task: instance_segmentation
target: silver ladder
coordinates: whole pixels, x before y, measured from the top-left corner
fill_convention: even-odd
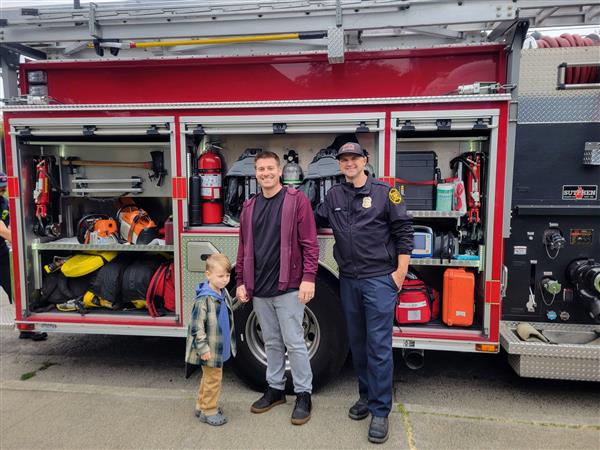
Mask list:
[[[327,51],[331,63],[343,62],[344,50],[366,50],[494,41],[502,39],[518,20],[527,20],[533,27],[593,24],[600,16],[599,0],[383,0],[272,0],[268,1],[232,0],[198,2],[182,0],[168,2],[152,0],[97,4],[92,2],[82,5],[76,0],[73,5],[32,8],[3,8],[0,12],[0,42],[3,52],[12,51],[39,59],[78,59],[99,57],[98,47],[89,45],[95,41],[108,49],[122,47],[117,54],[122,57],[149,57],[160,55],[196,54],[213,56],[259,54],[311,51]],[[261,41],[249,43],[161,46],[150,49],[129,49],[128,41],[137,42],[241,36],[263,36],[298,33],[310,38]]]

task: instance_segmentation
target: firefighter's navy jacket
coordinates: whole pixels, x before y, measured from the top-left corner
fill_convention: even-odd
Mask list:
[[[363,187],[357,189],[350,183],[345,182],[333,186],[329,191],[324,202],[318,207],[316,214],[317,224],[322,227],[331,226],[335,236],[334,257],[338,265],[341,276],[355,278],[367,278],[389,274],[397,269],[397,254],[410,254],[413,248],[413,234],[412,219],[408,216],[405,203],[396,189],[392,189],[388,184],[369,178]]]
[[[8,228],[10,226],[9,209],[8,200],[0,194],[0,218],[5,224]],[[4,238],[0,237],[0,256],[6,255],[9,251],[8,247]]]

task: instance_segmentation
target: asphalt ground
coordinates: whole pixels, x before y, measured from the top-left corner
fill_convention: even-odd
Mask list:
[[[261,395],[248,388],[229,367],[225,368],[221,403],[230,423],[218,428],[199,423],[192,413],[199,378],[184,379],[184,339],[122,336],[53,334],[44,342],[18,339],[18,332],[3,324],[0,328],[0,449],[61,449],[240,448],[303,448],[493,449],[600,449],[600,385],[592,383],[521,379],[508,366],[505,355],[487,355],[428,352],[424,369],[413,372],[404,366],[399,352],[395,354],[394,408],[390,416],[391,436],[387,443],[377,446],[367,442],[368,419],[357,422],[347,418],[347,409],[356,398],[356,384],[349,362],[343,369],[338,378],[314,394],[312,419],[301,427],[289,423],[294,398],[288,395],[288,403],[263,414],[250,414],[249,405]],[[8,308],[3,298],[2,309]]]

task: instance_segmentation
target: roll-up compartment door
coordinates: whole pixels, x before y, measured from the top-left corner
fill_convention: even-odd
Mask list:
[[[396,116],[392,124],[392,130],[396,131],[405,132],[438,131],[457,131],[480,130],[485,130],[498,127],[492,116],[485,114],[480,115],[462,114],[453,111],[451,115],[436,111],[426,115],[420,114],[416,117],[411,116],[410,113]]]
[[[20,137],[47,137],[58,136],[71,137],[118,136],[149,136],[168,135],[170,132],[170,127],[168,123],[159,118],[155,121],[149,121],[146,119],[142,122],[128,119],[120,123],[104,123],[91,119],[87,120],[83,119],[76,119],[58,122],[37,122],[30,120],[22,124],[12,121],[13,126],[10,133]]]
[[[339,144],[339,139],[357,140],[369,154],[369,168],[376,175],[383,172],[381,153],[384,147],[383,136],[386,114],[381,112],[328,113],[318,114],[286,114],[284,109],[282,114],[254,115],[187,116],[181,117],[181,130],[186,147],[192,150],[181,158],[182,167],[186,167],[188,178],[193,173],[195,161],[206,148],[213,145],[220,149],[220,154],[225,170],[223,174],[226,177],[232,166],[249,155],[261,151],[271,151],[278,155],[283,163],[283,169],[289,161],[296,159],[294,163],[299,165],[299,179],[311,175],[309,166],[320,158],[319,153]],[[184,210],[184,222],[187,217]]]
[[[381,131],[383,127],[383,118],[381,114],[366,113],[362,114],[299,115],[263,116],[257,117],[249,116],[207,117],[191,119],[185,126],[185,134],[196,135],[219,135],[242,134],[297,134],[320,133],[368,133]]]

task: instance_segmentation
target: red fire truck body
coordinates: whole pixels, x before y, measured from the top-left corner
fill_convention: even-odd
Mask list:
[[[245,147],[257,147],[283,154],[289,147],[297,150],[305,172],[311,157],[340,134],[352,132],[367,150],[377,177],[395,178],[397,156],[405,151],[436,151],[442,179],[453,175],[449,161],[466,152],[477,151],[486,156],[481,179],[481,224],[473,259],[413,258],[410,266],[421,271],[441,295],[444,270],[463,266],[475,276],[475,320],[470,327],[448,326],[439,320],[419,325],[394,324],[393,346],[409,350],[498,351],[503,275],[503,227],[509,94],[459,94],[459,87],[480,82],[506,83],[506,54],[502,45],[485,44],[421,49],[346,53],[344,64],[329,64],[326,53],[246,57],[172,57],[122,60],[40,61],[23,64],[20,69],[21,93],[30,93],[29,73],[44,73],[49,103],[6,107],[4,127],[11,221],[15,299],[17,329],[80,333],[185,336],[196,284],[202,280],[205,256],[217,250],[235,258],[238,228],[226,226],[190,226],[188,218],[189,180],[197,146],[218,140],[225,163],[232,165]],[[42,267],[58,257],[106,249],[122,254],[141,256],[162,251],[174,259],[176,310],[156,318],[141,310],[66,312],[54,309],[36,310],[30,307],[36,292],[43,290],[45,275]],[[90,181],[134,176],[143,178],[143,191],[126,195],[146,209],[156,208],[159,220],[173,216],[174,240],[165,246],[112,244],[108,246],[74,243],[72,237],[81,212],[99,198],[113,198],[102,191],[75,194],[71,188],[81,185],[78,176]],[[307,341],[316,378],[326,379],[345,359],[347,347],[338,301],[337,266],[332,256],[333,238],[331,230],[319,230],[320,258],[316,297],[307,307]],[[60,189],[64,191],[54,206],[61,236],[40,237],[30,231],[34,216],[32,159],[53,155],[58,168]],[[140,169],[85,167],[76,174],[69,173],[68,158],[97,161],[136,161],[149,159],[148,149],[163,151],[167,178],[160,188]],[[249,370],[265,362],[251,306],[236,315],[238,338],[243,343],[241,359]],[[415,223],[460,234],[467,218],[456,212],[412,210]]]

